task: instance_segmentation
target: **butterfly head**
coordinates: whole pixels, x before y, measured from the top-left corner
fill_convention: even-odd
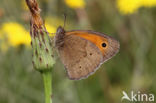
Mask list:
[[[57,34],[64,34],[65,32],[64,28],[61,26],[60,25],[57,29]]]
[[[60,47],[64,44],[64,40],[63,40],[65,35],[65,31],[63,27],[59,26],[57,29],[56,36],[55,34],[55,38],[54,42],[55,40],[55,45],[56,47]]]

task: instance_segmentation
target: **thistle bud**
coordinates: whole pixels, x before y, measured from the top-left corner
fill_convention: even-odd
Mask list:
[[[36,0],[26,0],[28,6],[30,10],[31,14],[30,30],[31,40],[32,40],[31,43],[33,50],[33,58],[32,62],[34,66],[34,68],[40,71],[50,70],[53,66],[55,62],[53,58],[52,46],[51,42],[52,43],[50,38],[48,34],[48,32],[46,32],[46,29],[43,22],[42,18],[40,16],[40,10],[37,3],[36,4]]]

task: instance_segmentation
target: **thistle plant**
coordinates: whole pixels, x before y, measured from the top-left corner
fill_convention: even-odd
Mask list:
[[[31,39],[31,43],[33,51],[32,64],[33,62],[34,69],[38,71],[42,74],[44,83],[45,93],[45,103],[52,103],[52,78],[51,71],[55,62],[53,58],[53,56],[51,40],[47,32],[42,19],[40,16],[40,10],[36,1],[37,0],[26,0],[26,2],[28,6],[31,13],[30,31]]]

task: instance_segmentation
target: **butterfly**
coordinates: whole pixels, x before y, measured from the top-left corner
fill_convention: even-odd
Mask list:
[[[95,72],[100,66],[102,64],[113,57],[114,55],[118,53],[120,46],[119,42],[115,39],[109,36],[102,33],[97,32],[89,30],[79,30],[65,31],[63,27],[59,26],[57,30],[56,34],[54,38],[54,42],[55,46],[56,47],[60,58],[67,72],[69,79],[74,80],[78,80],[86,78]]]

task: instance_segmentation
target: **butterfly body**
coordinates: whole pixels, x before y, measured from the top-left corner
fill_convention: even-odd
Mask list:
[[[119,46],[120,46],[118,41],[111,37],[101,33],[87,30],[76,30],[67,32],[61,27],[60,26],[57,30],[57,32],[55,38],[55,46],[57,49],[61,60],[64,65],[67,72],[69,78],[73,80],[79,80],[87,77],[92,74],[97,70],[100,65],[115,55],[119,50]]]

